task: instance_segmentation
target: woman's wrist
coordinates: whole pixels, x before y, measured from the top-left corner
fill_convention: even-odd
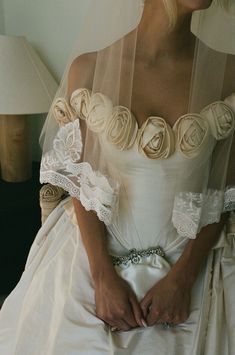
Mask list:
[[[176,267],[172,267],[171,271],[169,272],[168,276],[171,282],[172,283],[176,285],[176,287],[181,287],[184,289],[191,289],[193,286],[197,278],[198,274],[198,270],[194,270],[185,266],[184,268],[180,266],[177,265]]]
[[[94,263],[91,267],[91,272],[94,283],[96,284],[100,283],[103,279],[112,277],[117,274],[113,265],[111,257],[107,254],[104,254],[101,258],[97,258],[95,264]]]
[[[221,215],[221,221],[218,223],[211,224],[204,227],[202,229],[197,236],[196,240],[190,240],[187,244],[180,258],[172,268],[169,274],[170,280],[181,287],[188,288],[192,288],[197,278],[202,266],[206,259],[210,251],[217,241],[219,237],[221,231],[227,219],[227,215]]]
[[[174,282],[181,287],[186,288],[192,288],[197,278],[203,264],[207,256],[206,252],[197,247],[197,241],[195,244],[195,240],[190,240],[186,246],[181,256],[178,260],[173,266],[169,273],[169,277],[171,278],[172,282]]]

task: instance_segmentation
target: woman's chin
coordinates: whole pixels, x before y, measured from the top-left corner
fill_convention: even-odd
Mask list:
[[[209,8],[213,1],[214,0],[178,0],[179,5],[183,6],[183,7],[187,8],[192,11],[202,10],[205,9]]]

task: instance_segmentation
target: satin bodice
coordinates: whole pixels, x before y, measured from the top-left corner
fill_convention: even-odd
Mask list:
[[[177,152],[176,152],[166,159],[147,159],[143,155],[139,154],[137,144],[134,144],[132,148],[124,151],[117,150],[115,146],[111,145],[103,135],[101,140],[102,152],[106,159],[110,175],[116,177],[120,183],[119,206],[118,212],[113,224],[107,226],[109,233],[119,240],[121,245],[128,249],[136,248],[140,250],[159,245],[166,250],[170,244],[175,242],[180,239],[172,222],[172,213],[176,194],[178,190],[199,191],[203,184],[209,173],[210,163],[210,158],[214,145],[214,139],[208,136],[203,148],[198,155],[190,159]]]

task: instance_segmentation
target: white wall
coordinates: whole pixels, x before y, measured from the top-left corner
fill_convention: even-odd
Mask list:
[[[5,34],[10,35],[24,35],[32,44],[57,81],[60,80],[71,50],[76,39],[79,28],[82,24],[83,16],[83,12],[86,8],[87,4],[86,0],[0,0],[0,31],[5,29]],[[40,115],[32,117],[32,130],[33,152],[33,160],[40,160],[40,151],[38,143],[38,139],[44,118],[44,116]],[[2,9],[3,4],[4,22],[2,18]]]

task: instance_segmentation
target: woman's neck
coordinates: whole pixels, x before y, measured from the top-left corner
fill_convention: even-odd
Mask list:
[[[137,51],[138,57],[149,63],[155,62],[156,58],[164,56],[169,56],[173,57],[183,53],[191,51],[194,46],[194,38],[190,30],[190,26],[192,13],[178,10],[177,21],[173,28],[169,28],[169,19],[162,1],[153,1],[149,0],[145,6],[142,18],[138,28]]]

